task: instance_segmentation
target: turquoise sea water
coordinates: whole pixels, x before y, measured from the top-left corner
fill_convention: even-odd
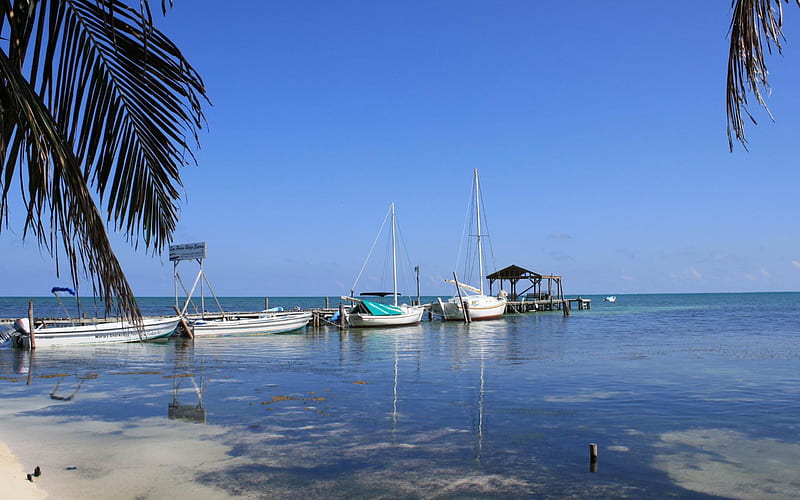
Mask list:
[[[228,460],[188,472],[188,480],[226,494],[265,498],[495,498],[562,497],[623,498],[788,498],[800,492],[800,381],[800,293],[620,295],[614,305],[594,296],[591,310],[513,315],[498,320],[471,324],[424,322],[418,326],[379,330],[320,328],[297,334],[107,346],[42,349],[33,354],[0,348],[0,404],[7,399],[6,421],[54,421],[63,426],[68,441],[71,426],[90,425],[119,445],[156,435],[167,426],[177,434],[216,429],[203,443],[222,446]],[[169,418],[170,403],[195,408],[201,397],[205,423]],[[26,316],[27,298],[0,298],[0,317]],[[222,305],[229,310],[263,309],[264,298],[225,298]],[[174,298],[140,300],[144,314],[169,314]],[[323,306],[323,298],[270,298],[269,306]],[[73,464],[48,464],[72,474],[100,474],[84,465],[79,443]],[[599,458],[594,472],[589,463],[588,443],[598,444]],[[32,439],[0,433],[13,450],[15,441],[34,446]],[[118,441],[126,428],[136,428],[136,437]],[[36,312],[55,305],[35,298]],[[150,497],[158,498],[157,486],[150,487]]]

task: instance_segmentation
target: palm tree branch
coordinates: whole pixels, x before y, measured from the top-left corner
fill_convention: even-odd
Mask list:
[[[190,145],[196,146],[197,131],[204,123],[200,100],[206,98],[202,80],[173,43],[149,25],[148,17],[118,1],[66,0],[64,6],[63,32],[48,41],[62,40],[60,53],[53,62],[57,76],[52,83],[52,93],[61,99],[49,104],[63,130],[69,130],[77,156],[84,159],[84,164],[106,205],[108,219],[138,245],[140,235],[148,248],[159,250],[169,241],[177,220],[177,205],[181,184],[178,167],[187,164],[187,156],[193,160]],[[128,134],[123,142],[116,140],[123,133]]]
[[[0,50],[0,102],[3,106],[3,144],[13,144],[12,148],[2,150],[6,180],[14,173],[15,163],[19,164],[21,177],[27,178],[20,182],[26,202],[25,234],[31,233],[57,258],[59,240],[68,259],[73,283],[77,288],[80,268],[86,269],[92,278],[93,292],[105,298],[107,311],[111,311],[115,303],[123,313],[138,319],[140,314],[129,285],[110,245],[103,220],[94,202],[90,188],[81,170],[80,163],[57,126],[48,108],[12,60]],[[6,209],[8,185],[5,185],[0,204]]]
[[[764,50],[765,45],[768,53],[772,53],[773,45],[779,54],[782,50],[783,2],[788,4],[790,0],[733,0],[731,5],[733,12],[729,33],[730,37],[726,90],[727,128],[729,146],[732,151],[734,138],[746,148],[747,144],[745,133],[745,114],[755,125],[756,121],[747,108],[748,102],[747,95],[752,93],[759,105],[764,108],[770,118],[773,119],[765,100],[764,93],[769,91],[768,76]],[[800,6],[800,0],[795,0],[796,5]]]

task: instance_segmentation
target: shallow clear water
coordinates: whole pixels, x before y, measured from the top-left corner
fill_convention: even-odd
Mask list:
[[[800,293],[773,294],[621,295],[613,305],[593,296],[592,310],[507,316],[501,320],[470,324],[428,322],[412,327],[378,330],[319,328],[296,334],[109,346],[41,349],[33,354],[0,348],[0,397],[15,401],[9,418],[46,418],[64,425],[86,421],[99,428],[105,423],[134,427],[145,436],[161,425],[179,426],[177,431],[205,426],[222,430],[207,439],[224,446],[231,462],[191,473],[191,481],[229,494],[257,497],[381,497],[385,498],[576,497],[785,498],[799,492],[800,417]],[[195,408],[202,396],[205,424],[167,418],[171,403]],[[263,308],[263,298],[231,299],[225,307],[242,310]],[[322,298],[270,299],[270,305],[321,306]],[[171,304],[170,299],[142,299],[143,311],[154,315]],[[14,306],[27,313],[27,299],[1,299],[0,314]],[[590,471],[588,443],[598,443],[599,457],[595,472]]]

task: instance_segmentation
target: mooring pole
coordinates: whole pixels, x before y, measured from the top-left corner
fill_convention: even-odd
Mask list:
[[[35,330],[33,316],[33,301],[29,300],[28,318],[29,320],[29,336],[30,350],[35,350],[36,347],[35,342]]]
[[[339,328],[344,330],[346,323],[345,308],[344,304],[340,303],[339,306]]]
[[[468,308],[468,303],[463,299],[457,277],[455,272],[453,272],[453,275],[459,298],[459,300],[462,305],[462,310],[464,317],[465,323],[470,323],[470,318]]]
[[[416,279],[417,303],[416,305],[420,305],[421,303],[420,286],[420,270],[419,266],[415,266],[414,271],[415,269]]]

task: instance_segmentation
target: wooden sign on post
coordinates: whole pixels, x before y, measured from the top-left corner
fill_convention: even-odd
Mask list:
[[[169,256],[169,260],[174,262],[186,260],[190,260],[205,259],[207,255],[206,246],[206,242],[197,242],[199,243],[194,243],[174,245],[170,245]]]

